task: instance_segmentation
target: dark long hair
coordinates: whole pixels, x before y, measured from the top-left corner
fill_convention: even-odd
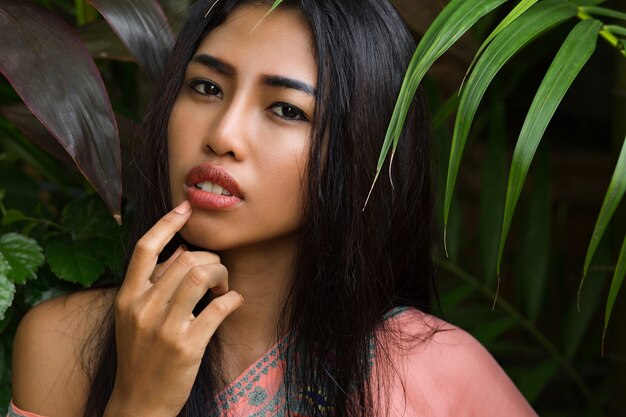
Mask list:
[[[413,100],[389,176],[380,177],[364,210],[365,200],[372,182],[379,152],[414,45],[412,38],[394,9],[384,0],[285,0],[281,6],[297,9],[312,32],[318,68],[318,89],[307,175],[303,189],[302,229],[290,288],[277,331],[286,337],[282,353],[285,358],[299,358],[286,361],[287,415],[298,400],[300,409],[308,402],[304,388],[324,394],[326,407],[312,406],[305,411],[312,416],[373,416],[373,398],[384,398],[385,384],[370,384],[372,354],[377,364],[384,364],[389,338],[379,340],[377,329],[384,327],[384,315],[396,306],[410,306],[429,312],[432,292],[431,236],[433,223],[429,121],[421,91]],[[167,161],[167,129],[170,113],[181,86],[187,65],[205,35],[222,23],[233,9],[243,2],[270,4],[274,1],[226,0],[199,0],[190,10],[188,19],[181,31],[145,121],[138,158],[137,216],[129,248],[161,217],[171,209]],[[112,318],[94,337],[100,341],[91,370],[91,387],[84,417],[102,416],[112,390],[117,366]],[[224,383],[218,363],[219,341],[216,337],[209,345],[189,399],[180,416],[203,416],[215,413],[215,397]],[[166,258],[182,241],[177,236],[161,255]]]

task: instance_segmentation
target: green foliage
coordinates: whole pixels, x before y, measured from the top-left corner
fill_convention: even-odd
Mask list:
[[[44,260],[41,248],[36,241],[25,236],[15,233],[11,233],[0,236],[0,251],[9,266],[9,270],[8,277],[14,282],[18,284],[24,284],[26,280],[36,278],[36,270],[40,267]]]

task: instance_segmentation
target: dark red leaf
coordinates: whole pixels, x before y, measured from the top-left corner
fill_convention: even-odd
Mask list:
[[[92,56],[97,59],[103,59],[127,62],[136,62],[135,59],[106,21],[102,20],[97,21],[78,28],[79,36]]]
[[[119,218],[121,202],[121,172],[120,147],[117,128],[109,100],[101,77],[91,57],[73,29],[47,9],[25,1],[0,0],[0,70],[33,113],[57,139],[87,179],[102,197],[113,215]]]
[[[80,172],[76,165],[56,139],[23,103],[18,103],[0,107],[0,114],[7,118],[14,125],[27,137],[51,155],[64,164]],[[119,128],[122,152],[121,153],[123,168],[124,180],[124,184],[131,184],[131,175],[137,175],[136,168],[133,162],[132,150],[134,137],[137,125],[134,121],[116,112],[115,116],[117,124]],[[125,191],[129,188],[125,186]]]
[[[156,80],[162,74],[169,52],[173,45],[174,36],[162,8],[156,0],[88,0],[105,18],[124,43],[136,58],[138,63],[152,80]]]
[[[20,102],[16,104],[0,107],[0,114],[6,117],[12,123],[27,137],[65,165],[69,166],[80,172],[78,168],[74,162],[52,134],[46,129],[26,106]]]

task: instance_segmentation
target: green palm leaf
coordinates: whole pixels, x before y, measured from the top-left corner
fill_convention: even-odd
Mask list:
[[[478,62],[463,91],[455,124],[450,155],[444,204],[444,226],[447,222],[451,201],[461,159],[473,119],[486,90],[495,76],[505,63],[521,49],[545,31],[566,20],[576,15],[578,9],[566,0],[545,0],[536,5],[504,29],[489,46]]]
[[[372,190],[379,176],[390,150],[392,150],[392,159],[399,140],[401,131],[413,97],[425,74],[435,61],[444,53],[470,28],[481,18],[508,0],[452,0],[437,17],[426,32],[418,45],[409,65],[399,95],[385,138],[379,158],[376,173],[372,186]]]
[[[554,59],[534,99],[521,131],[514,153],[509,176],[503,223],[500,242],[497,269],[499,274],[504,247],[516,205],[524,182],[537,147],[550,121],[562,99],[578,74],[595,50],[598,34],[602,26],[602,22],[592,19],[579,22],[570,33]]]
[[[601,239],[605,232],[609,222],[616,210],[626,191],[626,138],[625,140],[620,155],[601,208],[592,236],[586,256],[583,273],[583,278],[587,275],[590,264]]]
[[[610,17],[623,20],[626,20],[626,13],[616,11],[608,8],[600,7],[589,6],[587,7],[581,7],[584,11],[592,15]]]
[[[474,65],[476,61],[481,55],[485,48],[490,44],[492,40],[514,21],[535,4],[539,0],[521,0],[514,8],[498,25],[491,33],[481,46],[472,61],[466,73],[469,74]]]
[[[615,271],[613,276],[605,311],[605,318],[604,333],[606,332],[614,304],[626,274],[626,236],[622,245]],[[604,335],[603,336],[603,342],[604,340]]]

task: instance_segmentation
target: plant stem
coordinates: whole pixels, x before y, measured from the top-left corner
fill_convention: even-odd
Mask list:
[[[568,360],[548,338],[529,320],[518,310],[501,296],[497,297],[496,304],[517,321],[522,327],[528,331],[539,344],[553,356],[592,405],[600,407],[600,402]],[[495,292],[486,286],[478,279],[449,261],[440,258],[436,258],[437,264],[445,270],[456,276],[476,288],[480,293],[493,300],[496,296]]]
[[[98,16],[97,10],[88,4],[86,0],[75,0],[76,20],[78,26],[82,26],[93,21],[97,20]]]
[[[604,28],[598,32],[607,42],[620,51],[620,53],[626,58],[626,51],[623,44],[619,38],[618,38],[612,33]],[[579,7],[577,15],[579,19],[583,20],[594,19],[583,7]]]

